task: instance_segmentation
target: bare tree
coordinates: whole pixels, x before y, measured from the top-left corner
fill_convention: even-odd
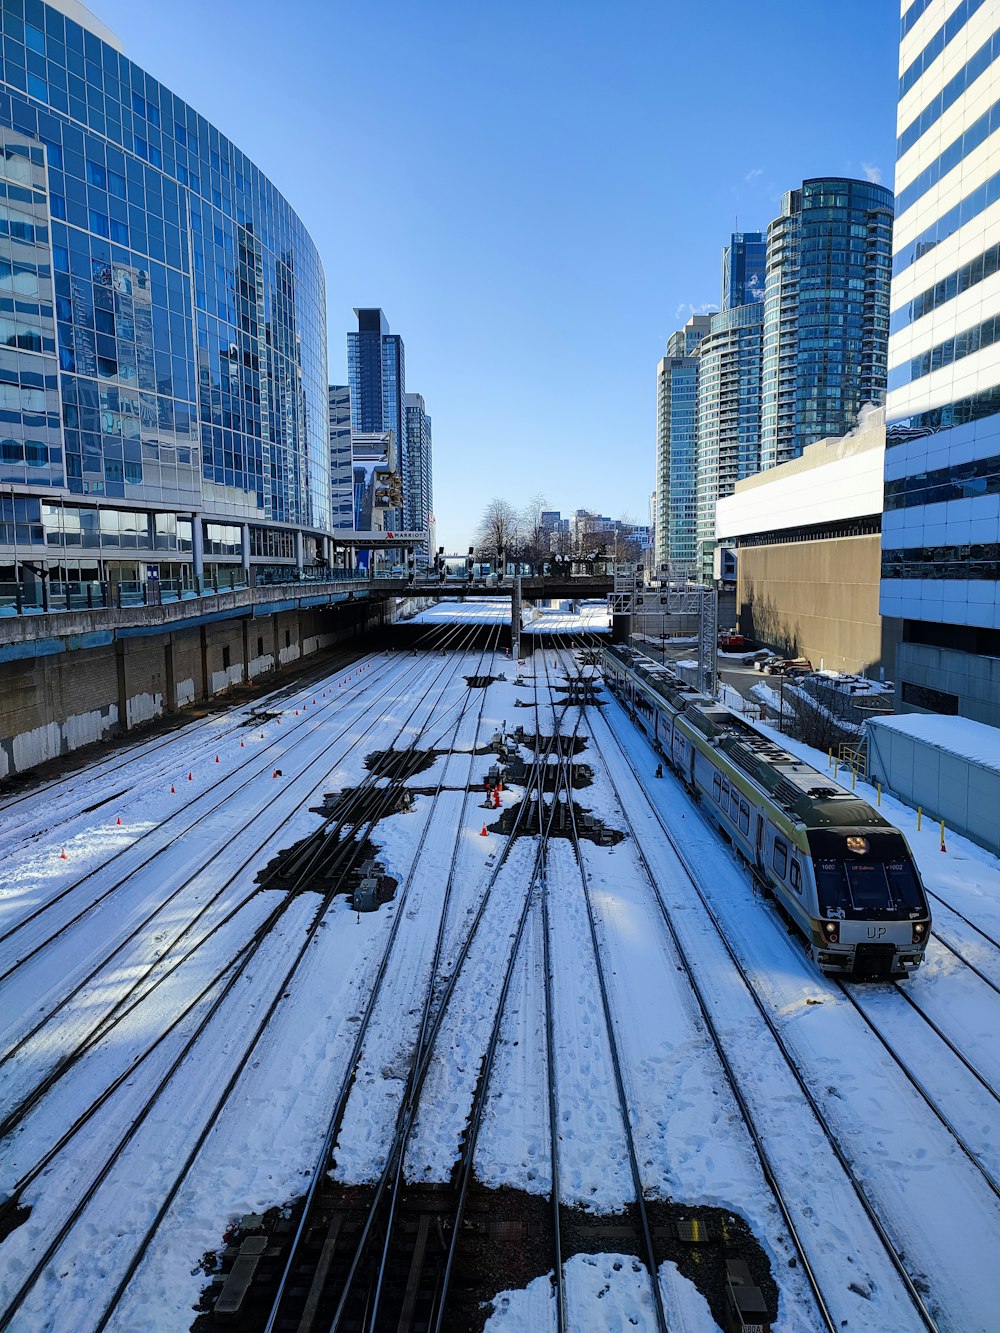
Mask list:
[[[786,687],[781,691],[785,702],[791,706],[791,716],[786,722],[786,729],[797,739],[822,751],[830,749],[837,751],[840,745],[858,739],[859,731],[850,695],[832,685],[826,688],[810,684],[808,688],[795,682],[790,689]]]
[[[484,510],[477,529],[477,549],[481,558],[497,561],[504,555],[508,557],[514,553],[520,542],[520,523],[518,513],[510,503],[502,498],[494,497]]]
[[[542,515],[548,505],[545,496],[539,493],[531,498],[520,514],[521,536],[521,546],[520,553],[522,558],[536,564],[545,558],[549,553],[548,533],[542,523]]]

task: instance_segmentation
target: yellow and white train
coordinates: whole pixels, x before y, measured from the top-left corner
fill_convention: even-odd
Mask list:
[[[931,917],[924,890],[905,836],[864,800],[831,782],[826,775],[794,756],[732,712],[684,683],[668,668],[623,645],[608,645],[602,651],[605,682],[748,866],[757,882],[777,900],[821,970],[832,975],[866,980],[909,975],[921,964],[931,932]]]

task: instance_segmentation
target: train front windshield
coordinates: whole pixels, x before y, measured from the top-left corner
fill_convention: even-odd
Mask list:
[[[813,855],[820,915],[842,916],[847,919],[913,919],[927,915],[928,910],[922,887],[902,836],[897,832],[866,831],[856,834],[823,830],[808,834]]]

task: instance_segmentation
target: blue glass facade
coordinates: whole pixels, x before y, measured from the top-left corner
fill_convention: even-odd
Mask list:
[[[49,559],[67,564],[65,507],[71,500],[71,533],[85,509],[140,513],[135,550],[171,551],[154,539],[179,513],[229,521],[232,528],[286,524],[322,535],[331,524],[324,275],[317,251],[298,217],[259,169],[212,125],[125,56],[107,30],[91,31],[40,0],[4,0],[1,15],[3,50],[0,116],[6,164],[6,226],[0,225],[0,368],[3,435],[26,446],[23,459],[12,444],[0,449],[0,481],[24,484],[39,496],[23,498],[24,512],[40,523],[31,544],[47,546]],[[254,534],[257,549],[273,547],[262,531]],[[42,487],[62,495],[44,505]],[[109,542],[88,542],[97,557]]]
[[[722,312],[744,305],[763,301],[765,288],[766,264],[766,243],[763,234],[759,232],[733,233],[729,245],[724,248],[722,264]]]

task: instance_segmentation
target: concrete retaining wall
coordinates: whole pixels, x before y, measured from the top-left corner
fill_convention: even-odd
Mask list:
[[[65,651],[0,662],[0,779],[24,772],[78,748],[126,732],[158,717],[223,694],[243,682],[266,676],[275,670],[275,662],[287,667],[336,644],[364,635],[392,612],[381,604],[354,603],[328,608],[303,609],[251,617],[246,615],[196,626],[140,634],[123,632],[109,644],[77,648],[67,639]]]

